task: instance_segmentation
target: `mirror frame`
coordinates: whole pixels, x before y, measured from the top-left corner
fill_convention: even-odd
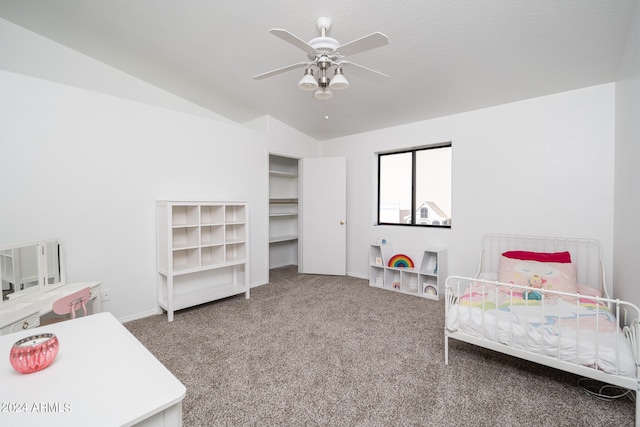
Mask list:
[[[42,242],[42,245],[39,252],[41,255],[42,278],[43,282],[44,292],[57,288],[66,284],[66,276],[63,245],[60,239],[50,239]],[[58,280],[50,283],[48,279],[53,278]],[[50,253],[50,248],[54,249],[56,253]]]
[[[37,295],[57,288],[66,284],[66,276],[64,254],[64,247],[59,238],[9,245],[0,246],[0,256],[5,255],[1,252],[11,251],[26,248],[35,247],[35,259],[33,260],[37,267],[37,284],[20,291],[15,291],[5,297],[0,297],[0,304],[11,302],[29,295]],[[4,277],[3,268],[4,262],[0,262],[0,278]]]

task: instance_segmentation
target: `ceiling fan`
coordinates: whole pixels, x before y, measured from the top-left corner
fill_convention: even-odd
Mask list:
[[[313,90],[315,98],[322,99],[330,99],[333,95],[331,91],[345,89],[350,85],[343,73],[343,67],[348,68],[352,73],[368,80],[379,81],[387,79],[388,75],[343,59],[348,56],[389,44],[389,38],[380,32],[376,32],[342,45],[336,39],[326,36],[331,26],[331,20],[327,17],[321,17],[317,19],[316,25],[322,36],[313,39],[307,43],[291,33],[283,29],[270,29],[271,33],[307,53],[309,61],[297,63],[254,76],[256,81],[295,69],[305,67],[304,75],[297,86],[304,90]],[[314,76],[314,69],[317,69],[318,77]],[[329,73],[333,69],[333,77],[329,77]]]

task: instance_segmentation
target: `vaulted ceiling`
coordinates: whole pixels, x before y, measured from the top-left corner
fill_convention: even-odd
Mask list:
[[[267,114],[319,140],[358,133],[614,81],[637,0],[338,0],[311,2],[295,0],[228,0],[1,0],[0,17],[71,48],[211,110],[240,124]],[[333,23],[328,34],[343,44],[379,30],[390,38],[389,45],[353,55],[349,60],[389,75],[388,81],[379,85],[345,72],[351,86],[326,102],[297,87],[304,69],[293,70],[264,80],[253,80],[254,75],[308,59],[304,52],[269,33],[270,28],[284,28],[307,42],[318,35],[316,18],[328,15]]]

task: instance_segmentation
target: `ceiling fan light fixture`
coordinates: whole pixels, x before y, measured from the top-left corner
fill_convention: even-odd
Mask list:
[[[333,94],[329,88],[318,88],[313,96],[318,99],[325,100],[332,98]]]
[[[303,77],[298,84],[299,88],[305,90],[316,90],[318,87],[318,83],[317,83],[313,74],[313,70],[311,68],[307,68]]]
[[[336,90],[342,90],[348,88],[349,84],[348,80],[345,77],[343,73],[342,68],[338,67],[335,71],[335,74],[331,81],[329,85],[330,88]]]

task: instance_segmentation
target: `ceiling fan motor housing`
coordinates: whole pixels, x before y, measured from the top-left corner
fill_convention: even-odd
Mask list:
[[[312,39],[308,44],[318,52],[319,54],[326,55],[332,59],[335,59],[336,55],[336,51],[340,45],[336,39],[328,37],[323,36]],[[318,58],[318,54],[308,54],[309,58],[312,60]]]

